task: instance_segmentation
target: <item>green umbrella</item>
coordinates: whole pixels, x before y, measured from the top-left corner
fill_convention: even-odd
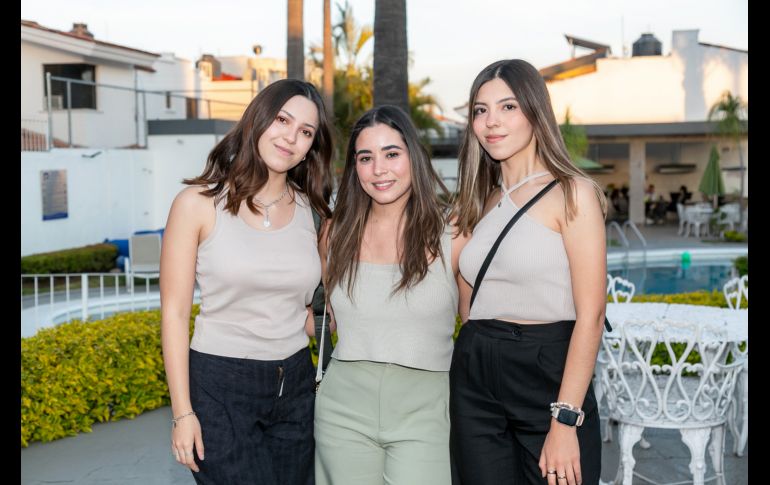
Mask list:
[[[575,165],[579,168],[583,170],[601,169],[604,166],[592,160],[588,159],[584,157],[576,157],[574,161]]]
[[[713,200],[714,208],[716,208],[718,196],[725,194],[725,187],[719,163],[719,155],[716,146],[712,145],[709,160],[699,185],[699,191],[708,196],[712,196]]]

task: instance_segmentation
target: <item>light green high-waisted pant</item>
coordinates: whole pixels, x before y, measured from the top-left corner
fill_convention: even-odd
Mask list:
[[[363,361],[339,361],[332,358],[320,387],[315,404],[315,485],[447,485],[451,483],[449,448],[449,373],[414,369],[392,364]]]

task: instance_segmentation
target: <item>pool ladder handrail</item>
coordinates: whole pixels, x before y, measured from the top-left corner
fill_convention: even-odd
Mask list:
[[[641,242],[644,249],[646,251],[647,244],[646,240],[637,227],[633,221],[629,219],[625,221],[622,228],[623,228],[624,235],[627,228],[630,227]]]

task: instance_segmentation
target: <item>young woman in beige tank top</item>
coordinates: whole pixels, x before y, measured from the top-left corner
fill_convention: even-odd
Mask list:
[[[315,433],[316,443],[316,485],[404,484],[447,485],[450,480],[448,398],[448,375],[458,303],[458,255],[467,238],[456,235],[436,190],[446,190],[435,172],[410,118],[399,107],[384,105],[365,113],[352,130],[333,218],[321,237],[321,255],[330,254],[324,280],[337,326],[339,339],[316,399]]]
[[[471,291],[486,255],[508,221],[539,192],[545,193],[513,224],[490,263],[455,345],[451,371],[451,447],[457,471],[453,485],[541,484],[558,485],[599,483],[601,448],[597,407],[590,385],[604,321],[606,258],[604,223],[606,202],[600,187],[572,163],[562,140],[543,78],[533,66],[522,60],[497,61],[480,72],[473,83],[468,108],[468,123],[460,155],[459,198],[454,212],[461,232],[473,233],[459,260],[465,291]]]
[[[234,127],[211,151],[202,175],[183,181],[188,185],[172,203],[162,246],[160,280],[162,323],[162,346],[174,420],[171,435],[171,452],[178,462],[191,470],[197,484],[254,483],[269,485],[305,485],[313,480],[313,433],[314,373],[305,329],[312,328],[312,313],[307,309],[322,274],[311,208],[325,218],[329,215],[331,137],[322,99],[313,85],[300,80],[281,80],[267,86],[252,101]],[[196,279],[201,291],[201,310],[196,320],[192,343],[189,336],[191,306]]]

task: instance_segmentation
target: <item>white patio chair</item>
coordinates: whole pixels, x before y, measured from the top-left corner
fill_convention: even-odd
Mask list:
[[[734,447],[733,453],[739,457],[743,456],[748,434],[748,340],[745,347],[742,351],[739,345],[734,346],[733,351],[744,360],[744,366],[740,373],[728,418],[728,427],[733,437]],[[739,309],[744,298],[748,305],[748,275],[733,278],[724,285],[723,291],[729,307],[733,309]]]
[[[694,234],[696,237],[700,237],[700,230],[703,225],[705,228],[706,236],[709,236],[709,223],[712,212],[709,207],[689,206],[684,209],[685,213],[686,227],[685,237],[689,237],[691,229],[694,229]]]
[[[630,303],[635,292],[635,285],[631,282],[619,276],[613,278],[610,274],[606,275],[608,279],[607,292],[611,296],[614,303]],[[600,376],[601,376],[603,366],[607,364],[607,358],[601,346],[597,355],[593,382],[594,386],[594,391],[598,405],[604,397],[604,392]],[[604,430],[603,441],[608,442],[612,442],[612,435],[611,422],[609,418]],[[649,448],[649,443],[643,439],[641,445],[644,449]],[[623,298],[622,302],[619,298]]]
[[[144,279],[155,278],[159,277],[161,245],[161,236],[157,233],[133,235],[129,238],[129,257],[126,263],[126,269],[127,285],[132,293],[134,289],[134,280],[137,275],[141,275]]]
[[[685,206],[681,203],[677,203],[676,205],[679,224],[678,235],[682,236],[684,234],[684,230],[686,225],[685,210]]]
[[[720,224],[724,224],[728,226],[729,230],[734,231],[736,226],[740,223],[740,207],[738,203],[730,203],[722,206],[719,210],[720,215],[718,220]]]
[[[630,302],[634,295],[635,291],[635,286],[632,282],[621,277],[618,276],[613,278],[612,290],[611,294],[614,303],[626,303]]]
[[[728,282],[723,285],[723,291],[728,307],[732,309],[736,309],[740,308],[740,304],[743,297],[743,292],[740,277],[733,277]]]
[[[601,374],[611,418],[619,422],[620,462],[615,484],[632,485],[635,463],[633,448],[645,428],[678,429],[691,454],[690,468],[694,485],[703,485],[706,471],[705,455],[707,444],[718,483],[725,485],[723,470],[724,428],[737,377],[744,363],[740,358],[725,364],[730,347],[724,328],[660,320],[646,321],[626,321],[615,336],[603,335],[601,342],[609,361]],[[664,347],[670,363],[658,364],[652,362],[659,343]],[[672,343],[684,343],[685,347],[679,356],[672,347]],[[700,355],[700,362],[693,364],[686,362],[695,351]]]

